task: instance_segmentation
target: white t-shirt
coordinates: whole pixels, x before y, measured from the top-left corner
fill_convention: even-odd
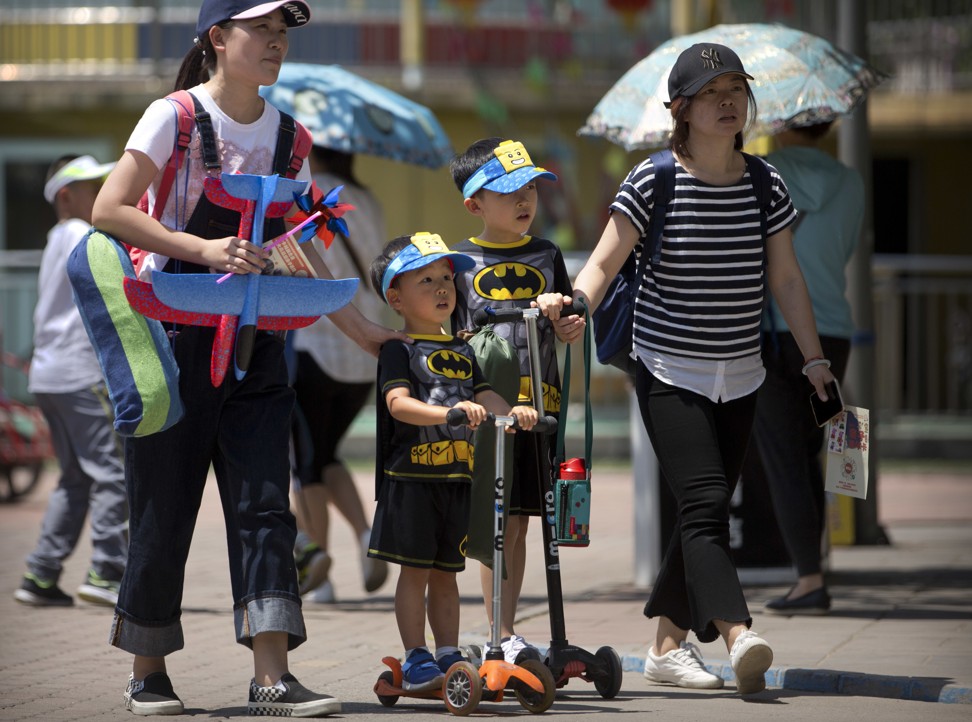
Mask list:
[[[79,219],[61,221],[51,229],[42,256],[38,280],[38,299],[34,314],[34,349],[28,377],[28,390],[33,393],[69,393],[88,388],[103,381],[102,371],[74,301],[72,288],[65,270],[68,256],[90,228],[89,224]]]
[[[367,275],[373,259],[380,254],[387,240],[382,210],[376,198],[366,189],[351,184],[332,174],[322,173],[314,176],[315,182],[324,194],[336,186],[344,184],[340,197],[340,202],[352,204],[356,208],[344,216],[349,228],[350,239],[335,238],[328,250],[321,251],[323,259],[335,278],[352,278],[360,275],[349,254],[349,243],[360,265]],[[344,383],[375,382],[377,360],[342,333],[325,315],[309,326],[296,330],[294,342],[295,348],[309,353],[328,376]],[[370,277],[361,278],[353,302],[360,312],[370,320],[380,323],[387,307],[371,286]]]
[[[202,84],[190,89],[211,117],[223,173],[268,174],[272,172],[280,115],[279,111],[269,103],[265,103],[262,116],[253,123],[242,125],[223,113]],[[154,210],[155,199],[165,165],[174,151],[178,116],[172,102],[163,98],[153,102],[146,110],[130,136],[125,149],[145,153],[160,170],[148,189],[150,213]],[[189,220],[202,193],[207,172],[203,163],[201,141],[198,128],[194,127],[185,161],[174,182],[160,220],[168,228],[182,230]],[[162,269],[168,259],[157,254],[147,254],[140,271],[141,280],[150,280],[151,269]],[[309,166],[305,162],[296,180],[310,181]]]

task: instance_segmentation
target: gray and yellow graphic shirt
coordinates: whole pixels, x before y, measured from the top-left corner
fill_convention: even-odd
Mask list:
[[[378,461],[379,483],[382,476],[411,481],[471,483],[474,456],[471,431],[467,426],[452,427],[447,424],[432,426],[418,426],[397,421],[389,413],[385,400],[388,390],[400,387],[407,388],[411,397],[428,404],[450,408],[460,401],[472,401],[477,393],[491,388],[482,375],[471,347],[460,339],[443,335],[412,335],[414,344],[392,341],[383,344],[379,357],[378,380]]]
[[[453,331],[463,330],[474,331],[473,316],[487,306],[494,308],[529,308],[532,300],[542,293],[553,292],[571,296],[572,289],[562,252],[552,241],[526,235],[520,242],[512,244],[491,244],[475,237],[457,243],[451,250],[471,256],[477,264],[471,269],[456,275],[457,301],[452,317]],[[541,371],[545,412],[558,413],[560,406],[560,384],[553,327],[546,317],[540,316],[538,326]],[[522,321],[514,323],[497,323],[494,327],[497,334],[506,340],[516,349],[520,365],[520,403],[531,403],[530,368],[525,325]]]

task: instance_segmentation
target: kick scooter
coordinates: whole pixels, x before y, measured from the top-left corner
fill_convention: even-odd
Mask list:
[[[500,641],[502,611],[501,574],[495,574],[493,584],[493,622],[491,630],[490,650],[478,666],[466,661],[454,663],[446,673],[441,687],[419,692],[406,691],[402,687],[401,663],[394,657],[385,657],[382,661],[391,668],[381,673],[374,687],[374,691],[382,705],[391,707],[400,697],[441,698],[450,712],[457,716],[466,716],[475,711],[481,701],[501,702],[506,690],[512,690],[522,706],[532,713],[542,713],[552,705],[556,691],[555,681],[549,669],[538,659],[528,659],[514,665],[505,661]],[[488,421],[496,426],[495,460],[496,464],[493,552],[493,569],[503,569],[505,531],[503,525],[503,471],[506,429],[516,428],[516,417],[489,414]],[[556,429],[556,418],[541,416],[540,422],[531,430],[540,433],[550,433]],[[446,417],[452,427],[466,424],[466,413],[460,409],[451,409]]]
[[[620,657],[612,647],[602,646],[594,654],[567,641],[566,633],[558,545],[555,526],[555,505],[553,477],[539,469],[537,475],[544,506],[541,522],[551,636],[551,642],[543,661],[552,673],[558,688],[565,686],[571,677],[577,677],[592,683],[603,699],[613,699],[619,691],[623,677]],[[534,405],[539,414],[543,414],[543,392],[537,326],[540,310],[535,308],[514,308],[494,309],[488,308],[474,314],[474,323],[478,326],[500,322],[515,322],[522,319],[526,325],[527,341],[531,370],[531,386]],[[547,457],[546,438],[538,436],[538,462]],[[582,314],[587,309],[568,306],[561,311],[562,315]],[[589,348],[585,348],[585,365],[590,363]],[[563,459],[557,459],[551,474]],[[562,409],[566,407],[566,395],[562,399]]]

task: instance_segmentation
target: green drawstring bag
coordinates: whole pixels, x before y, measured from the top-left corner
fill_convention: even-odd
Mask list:
[[[492,567],[493,555],[494,504],[494,488],[496,476],[495,459],[495,426],[483,423],[475,434],[475,456],[471,494],[469,528],[465,556]],[[477,361],[485,377],[495,391],[513,406],[517,403],[520,383],[520,368],[516,350],[490,326],[484,326],[468,342],[475,352]],[[506,448],[503,476],[507,482],[504,488],[504,529],[509,501],[510,482],[513,472],[512,435],[506,435]]]

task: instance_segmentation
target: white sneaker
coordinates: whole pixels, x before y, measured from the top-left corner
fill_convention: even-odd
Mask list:
[[[371,593],[375,592],[383,585],[387,578],[388,573],[387,564],[384,560],[372,558],[368,556],[368,551],[370,544],[371,529],[363,532],[359,540],[362,552],[362,559],[361,563],[363,584],[366,592]]]
[[[650,648],[647,655],[643,674],[646,680],[655,683],[667,683],[686,688],[701,689],[721,689],[725,680],[705,669],[700,650],[695,645],[686,641],[682,641],[679,648],[660,656],[654,655],[654,648]]]
[[[326,580],[325,582],[307,594],[306,598],[315,603],[328,604],[335,604],[337,601],[333,585],[330,580]]]
[[[505,661],[510,664],[516,664],[516,660],[524,650],[533,650],[539,657],[539,650],[534,646],[530,644],[520,635],[514,634],[511,637],[501,640],[501,646],[503,650]]]
[[[730,651],[730,663],[736,678],[737,691],[741,694],[750,694],[762,691],[765,687],[765,673],[773,662],[773,652],[768,643],[750,630],[744,630],[737,638]]]

